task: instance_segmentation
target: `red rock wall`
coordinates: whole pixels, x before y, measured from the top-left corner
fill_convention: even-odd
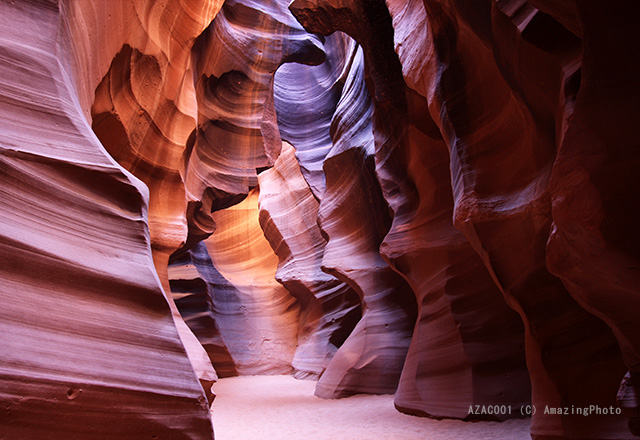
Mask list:
[[[92,7],[91,3],[63,2],[61,8],[69,18],[68,30],[75,44],[71,58],[78,82],[78,98],[91,108],[84,113],[92,122],[92,128],[107,151],[118,163],[144,182],[149,189],[149,209],[148,220],[154,264],[165,293],[170,289],[166,270],[170,254],[180,247],[186,237],[186,205],[184,184],[179,172],[179,166],[189,135],[194,129],[195,107],[189,98],[193,93],[193,83],[190,73],[191,49],[196,39],[220,9],[221,2],[202,3],[199,7],[187,8],[178,1],[161,6],[153,2],[104,2]],[[178,330],[197,374],[208,393],[216,375],[201,345],[183,321],[171,297],[167,295]]]
[[[637,58],[629,55],[639,50],[640,43],[632,15],[625,13],[636,5],[631,2],[620,2],[607,7],[599,2],[575,2],[583,46],[580,89],[572,103],[573,113],[563,121],[561,134],[556,141],[558,150],[549,182],[553,221],[547,247],[547,265],[550,271],[559,277],[576,302],[610,326],[620,346],[622,357],[628,370],[618,396],[618,402],[628,416],[632,417],[630,426],[635,435],[640,435],[640,409],[638,403],[640,392],[640,323],[637,312],[640,308],[638,289],[640,285],[640,237],[634,219],[638,218],[640,206],[634,202],[640,188],[640,154],[637,147],[638,131],[636,103],[640,92],[635,72],[639,71]],[[536,6],[564,24],[567,14],[559,6],[540,4]]]
[[[355,36],[363,45],[368,82],[361,81],[361,88],[372,92],[374,108],[364,117],[354,118],[352,112],[336,113],[336,121],[353,119],[368,120],[373,134],[369,142],[374,153],[376,181],[393,216],[380,247],[381,253],[409,283],[419,303],[419,316],[396,398],[396,406],[406,412],[441,417],[476,418],[468,413],[469,405],[511,404],[516,407],[528,402],[529,381],[524,362],[522,328],[517,316],[509,309],[470,245],[452,225],[452,202],[447,149],[428,113],[425,100],[406,89],[393,47],[391,20],[384,4],[351,5],[347,8],[325,4],[324,12],[330,11],[328,21],[317,20],[317,5],[294,3],[294,13],[313,29],[326,33],[337,27]],[[336,150],[358,142],[352,135],[336,141]],[[351,124],[338,122],[333,133],[348,132]],[[362,97],[357,98],[344,92],[350,101],[363,101]],[[358,127],[354,132],[361,137],[365,127]]]
[[[613,249],[602,240],[589,251],[582,247],[594,242],[592,232],[559,245],[565,235],[558,226],[564,215],[560,206],[570,207],[575,222],[564,226],[575,232],[585,220],[601,216],[594,192],[586,196],[579,184],[583,160],[592,157],[591,145],[601,145],[603,137],[580,129],[579,145],[571,153],[573,162],[568,172],[564,145],[575,145],[570,128],[576,116],[576,102],[589,93],[583,86],[586,60],[604,68],[610,58],[592,59],[580,14],[572,15],[578,8],[594,13],[596,4],[565,2],[554,7],[543,2],[490,2],[472,9],[460,2],[432,1],[410,2],[411,17],[400,2],[388,1],[396,30],[396,46],[408,84],[428,99],[430,111],[448,145],[451,159],[455,225],[466,235],[486,265],[509,304],[520,313],[526,328],[527,361],[532,381],[534,406],[616,406],[615,394],[624,371],[618,349],[626,350],[626,342],[618,329],[638,321],[630,316],[614,323],[610,306],[585,300],[587,295],[568,279],[568,274],[594,273],[587,264],[577,270],[569,255],[593,255],[599,268],[607,260],[594,255],[620,255],[623,248]],[[533,418],[532,431],[533,437],[627,438],[629,434],[622,419],[614,417],[552,416],[539,412]],[[624,191],[633,189],[622,173],[604,185]],[[610,296],[618,287],[607,287],[606,277],[588,287]],[[610,221],[625,229],[621,211],[614,209]],[[636,311],[633,300],[620,299],[622,305]],[[609,14],[626,30],[619,12]],[[604,222],[591,223],[590,231],[604,228]],[[406,38],[415,26],[421,38]],[[591,98],[588,104],[600,109],[600,100]],[[632,37],[620,45],[631,48],[635,43]],[[415,56],[417,50],[429,55],[423,59]],[[627,360],[627,367],[633,370],[635,362]],[[426,20],[431,31],[423,29]]]
[[[0,322],[3,332],[0,376],[1,434],[8,438],[32,439],[53,438],[140,438],[146,436],[212,439],[213,433],[205,396],[186,352],[154,266],[148,222],[149,191],[143,183],[116,163],[96,138],[86,117],[91,106],[79,98],[81,87],[91,83],[91,78],[78,76],[72,61],[82,50],[69,33],[77,16],[55,2],[4,2],[0,4],[1,89],[0,172],[2,199],[0,206],[0,295],[2,299]]]
[[[6,335],[0,391],[2,433],[17,438],[69,437],[140,438],[141,433],[176,438],[212,438],[205,396],[218,375],[289,373],[318,380],[316,395],[332,398],[358,393],[395,393],[396,408],[413,414],[464,419],[509,417],[468,414],[469,405],[512,405],[512,417],[531,402],[537,409],[531,428],[533,438],[625,439],[639,433],[639,265],[637,120],[639,43],[630,1],[483,0],[307,0],[264,2],[240,0],[197,2],[174,0],[166,2],[7,2],[0,4],[0,161],[0,186],[4,195],[0,211],[0,294],[4,298],[0,321]],[[546,415],[545,408],[621,405],[626,416]]]
[[[300,306],[300,315],[297,346],[292,365],[296,377],[317,379],[322,375],[338,349],[350,333],[361,314],[360,302],[357,294],[348,285],[322,270],[322,263],[325,252],[326,242],[317,223],[319,206],[302,174],[292,146],[285,142],[280,156],[276,161],[273,168],[259,175],[260,193],[260,223],[267,239],[280,259],[275,277],[297,300]]]

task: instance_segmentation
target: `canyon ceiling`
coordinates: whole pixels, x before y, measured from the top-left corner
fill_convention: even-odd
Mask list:
[[[640,232],[640,38],[633,0],[293,0],[1,0],[0,5],[0,326],[0,437],[10,439],[71,439],[213,439],[209,407],[218,377],[253,374],[288,374],[317,381],[316,396],[333,399],[360,393],[394,393],[398,411],[437,418],[505,420],[533,404],[531,431],[533,439],[626,439],[640,434]],[[544,408],[582,407],[621,408],[621,415],[549,414]],[[511,405],[512,415],[468,414],[475,405]]]

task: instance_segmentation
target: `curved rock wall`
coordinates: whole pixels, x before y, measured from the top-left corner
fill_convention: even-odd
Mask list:
[[[476,418],[467,411],[470,405],[510,404],[517,407],[528,402],[529,383],[524,360],[522,327],[516,314],[509,309],[470,245],[452,225],[452,200],[448,164],[448,151],[427,111],[426,100],[405,88],[400,65],[394,52],[392,23],[385,5],[380,3],[325,4],[322,12],[330,14],[325,23],[317,18],[323,16],[317,5],[297,2],[292,5],[297,16],[312,29],[325,33],[337,28],[354,35],[363,45],[369,88],[372,92],[373,107],[365,117],[354,117],[354,111],[336,112],[335,134],[352,133],[344,139],[336,140],[336,149],[359,143],[366,128],[359,126],[353,127],[352,120],[368,120],[373,135],[369,140],[376,177],[393,217],[380,246],[381,253],[410,284],[418,299],[419,317],[396,398],[396,406],[406,412],[441,417]],[[369,98],[362,78],[359,85],[367,97],[344,94],[346,102],[363,102]]]
[[[351,332],[361,314],[359,297],[348,285],[323,271],[321,266],[326,244],[317,223],[319,205],[302,175],[293,147],[285,142],[280,156],[276,161],[273,168],[259,175],[260,191],[260,222],[266,236],[279,259],[279,263],[276,278],[300,303],[300,321],[298,325],[298,345],[292,364],[296,377],[320,378],[337,350]]]
[[[364,60],[361,48],[354,44],[342,96],[332,123],[334,146],[323,164],[327,188],[319,207],[318,223],[328,240],[322,261],[322,268],[350,285],[360,296],[363,317],[337,353],[318,383],[315,394],[324,397],[336,397],[358,393],[392,393],[396,389],[410,340],[411,330],[415,321],[415,305],[409,286],[383,260],[379,253],[379,246],[390,225],[390,219],[373,167],[373,133],[371,129],[371,100],[364,84]]]
[[[635,123],[636,103],[640,93],[637,80],[632,73],[638,70],[637,59],[628,55],[640,48],[640,41],[627,8],[635,6],[632,2],[620,2],[614,11],[596,2],[576,2],[575,7],[580,25],[583,48],[579,92],[567,105],[574,109],[570,116],[563,120],[561,135],[556,141],[558,149],[549,184],[551,196],[553,221],[547,247],[547,265],[552,273],[559,277],[576,302],[601,319],[612,328],[628,371],[618,394],[618,403],[631,418],[630,428],[636,436],[640,436],[640,349],[638,311],[640,307],[640,281],[640,237],[634,219],[638,218],[639,204],[632,202],[640,189],[638,174],[640,159],[637,143],[639,126]],[[563,9],[555,5],[539,4],[539,9],[561,20]],[[578,78],[569,78],[564,90],[575,88]],[[611,33],[604,29],[617,29]]]
[[[325,52],[326,60],[318,66],[310,66],[297,63],[288,63],[281,66],[274,75],[274,101],[279,129],[283,139],[295,146],[295,153],[303,175],[317,199],[321,199],[325,189],[325,179],[322,167],[324,160],[333,146],[330,128],[337,104],[341,97],[344,84],[349,67],[349,56],[354,53],[351,47],[355,41],[339,31],[326,37],[322,47]]]
[[[89,79],[76,76],[71,57],[79,47],[70,35],[65,6],[50,2],[3,2],[0,6],[1,89],[0,178],[3,196],[0,211],[0,251],[2,255],[0,293],[4,304],[0,316],[3,338],[0,374],[1,424],[3,437],[27,439],[80,437],[137,439],[147,435],[211,439],[213,434],[205,396],[186,354],[153,264],[147,219],[149,192],[143,183],[119,166],[99,143],[85,118],[90,108],[80,106],[77,86]]]
[[[575,9],[571,1],[554,7],[544,3],[539,11],[533,1],[487,3],[474,9],[455,1],[410,2],[408,8],[400,2],[388,1],[396,30],[396,47],[407,83],[427,99],[430,111],[448,145],[451,161],[455,224],[464,233],[483,260],[510,305],[520,313],[526,328],[527,361],[533,386],[533,402],[536,408],[598,405],[602,407],[616,406],[615,397],[624,369],[614,335],[607,326],[588,311],[603,319],[618,333],[608,314],[586,300],[565,276],[572,260],[561,254],[570,250],[556,245],[561,236],[555,218],[563,210],[555,208],[570,202],[573,215],[588,218],[599,210],[588,202],[571,186],[580,168],[573,168],[554,196],[552,176],[558,177],[558,165],[563,163],[563,147],[570,139],[567,123],[575,116],[575,102],[584,92],[581,66],[588,55],[580,26],[567,10]],[[627,438],[629,434],[621,418],[573,415],[558,416],[538,412],[533,418],[532,431],[533,437]],[[596,139],[582,132],[581,144],[571,157],[590,157],[589,149]],[[406,38],[415,27],[421,38]],[[418,50],[429,55],[423,58],[415,57]],[[632,300],[621,303],[634,309]],[[573,243],[592,242],[576,238]],[[421,23],[429,23],[427,33]],[[595,5],[582,5],[590,11]]]
[[[286,62],[317,64],[323,61],[324,54],[319,47],[319,40],[303,30],[286,8],[287,3],[282,0],[267,3],[248,0],[225,2],[217,17],[199,38],[194,49],[193,70],[197,103],[197,130],[186,151],[184,172],[188,198],[192,206],[189,217],[191,233],[195,240],[203,238],[215,229],[209,218],[209,213],[238,203],[249,190],[257,185],[257,170],[270,166],[280,153],[281,141],[276,119],[273,94],[273,77],[277,67]]]
[[[4,202],[0,207],[0,290],[5,347],[0,353],[1,432],[13,438],[68,438],[72,433],[91,438],[213,437],[206,401],[217,370],[220,375],[289,373],[318,380],[316,395],[332,398],[357,393],[394,393],[398,410],[420,415],[466,419],[516,417],[531,401],[536,408],[531,427],[534,439],[624,439],[639,433],[639,240],[635,221],[638,215],[637,83],[639,41],[630,1],[520,0],[306,0],[265,2],[255,0],[134,2],[61,0],[0,3],[0,184]],[[547,409],[590,407],[621,407],[626,415],[551,414]],[[511,405],[511,415],[469,414],[474,405]]]
[[[193,82],[190,75],[191,49],[197,37],[214,17],[221,6],[221,1],[203,2],[197,7],[186,7],[179,0],[162,5],[152,2],[103,2],[96,5],[78,2],[63,2],[60,7],[66,12],[68,31],[73,40],[78,42],[71,53],[72,65],[76,73],[78,96],[81,103],[90,106],[90,114],[86,115],[101,143],[118,163],[144,182],[150,190],[148,220],[154,263],[165,293],[170,291],[167,274],[168,256],[185,242],[187,232],[185,215],[186,205],[184,184],[179,173],[179,166],[189,135],[194,129],[196,108],[193,101]],[[208,393],[216,376],[201,345],[183,321],[171,297],[167,295],[174,319],[198,376]]]
[[[228,348],[218,323],[216,302],[223,302],[225,297],[219,293],[223,288],[234,289],[214,267],[204,242],[199,242],[196,246],[185,252],[172,255],[168,271],[170,285],[173,298],[180,313],[184,318],[185,322],[198,338],[206,352],[218,376],[223,377],[235,376],[239,374],[234,360]]]
[[[214,294],[213,298],[217,322],[224,340],[240,374],[285,374],[290,372],[298,335],[299,306],[295,299],[275,278],[279,259],[273,252],[260,227],[258,203],[259,192],[257,188],[250,192],[247,198],[239,204],[212,214],[218,230],[204,242],[215,269],[221,276],[216,280],[207,279],[208,282],[217,281],[212,287]]]

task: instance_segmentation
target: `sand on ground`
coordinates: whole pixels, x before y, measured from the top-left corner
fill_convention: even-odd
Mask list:
[[[325,400],[314,396],[315,381],[297,380],[290,376],[244,376],[221,379],[213,387],[217,396],[212,406],[212,415],[216,440],[446,440],[529,440],[530,419],[519,419],[502,422],[464,422],[456,420],[437,420],[406,415],[395,410],[392,395],[360,395],[334,400]]]

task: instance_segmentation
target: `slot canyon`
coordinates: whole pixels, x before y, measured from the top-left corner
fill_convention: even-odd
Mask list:
[[[456,439],[610,440],[640,438],[640,37],[635,0],[81,0],[0,0],[0,440],[83,439],[284,439],[407,440]],[[282,422],[290,425],[330,406],[340,413],[291,435],[262,434],[259,427],[280,411],[277,401],[294,409]],[[247,436],[220,432],[233,411],[257,423]],[[358,403],[389,407],[388,415],[358,419]],[[245,385],[262,386],[261,379],[274,381],[261,406]],[[364,425],[358,434],[340,435],[340,424]]]

